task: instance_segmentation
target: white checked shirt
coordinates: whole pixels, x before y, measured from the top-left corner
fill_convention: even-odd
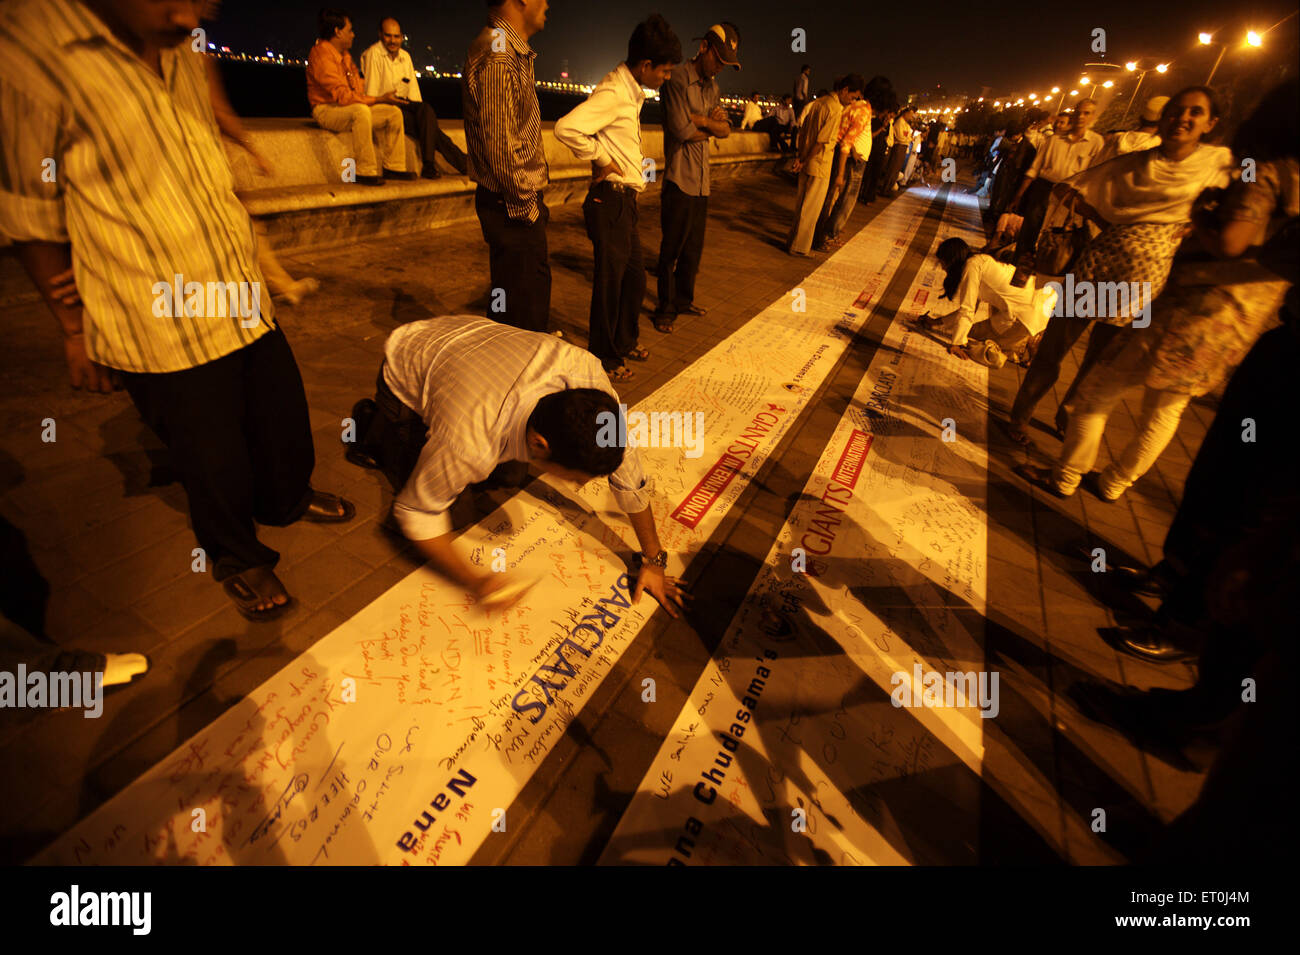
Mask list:
[[[569,388],[594,388],[619,399],[599,361],[590,353],[546,334],[517,329],[476,316],[458,315],[435,318],[402,325],[389,336],[385,346],[384,379],[400,402],[420,413],[431,433],[411,476],[394,502],[393,514],[407,537],[414,540],[432,539],[453,530],[447,511],[466,486],[486,479],[499,463],[530,460],[526,439],[527,422],[539,398]],[[649,505],[649,489],[636,447],[627,447],[620,468],[608,477],[618,504],[626,513],[638,513]]]
[[[1031,179],[1039,177],[1054,183],[1060,182],[1090,167],[1104,146],[1104,138],[1089,129],[1080,140],[1076,141],[1069,134],[1051,137],[1038,151],[1025,177]]]
[[[364,78],[366,95],[375,97],[394,92],[412,102],[422,102],[417,75],[408,51],[400,49],[396,58],[391,57],[381,42],[375,42],[362,53],[359,66]],[[404,84],[403,79],[410,80]]]
[[[607,74],[586,100],[555,122],[554,137],[569,148],[579,160],[592,162],[601,167],[612,162],[618,166],[618,172],[609,176],[609,181],[624,184],[640,192],[646,187],[641,142],[640,113],[646,96],[624,62]]]

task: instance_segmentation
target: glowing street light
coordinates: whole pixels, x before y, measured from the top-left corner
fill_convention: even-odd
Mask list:
[[[1054,95],[1059,93],[1060,91],[1060,87],[1055,86],[1051,88],[1051,93]]]
[[[1069,93],[1070,97],[1074,97],[1079,95],[1079,91],[1077,90],[1071,90]]]
[[[1246,44],[1257,48],[1262,46],[1262,37],[1255,31],[1252,30],[1247,32],[1246,39]]]
[[[1110,80],[1106,80],[1103,84],[1103,87],[1108,89],[1114,87],[1114,82]]]
[[[1159,73],[1164,74],[1168,69],[1168,64],[1162,64],[1157,65],[1155,69]]]
[[[1138,65],[1136,61],[1128,61],[1125,65],[1125,69],[1130,72],[1133,72],[1137,70]]]
[[[1198,33],[1199,42],[1203,45],[1209,45],[1212,41],[1212,35],[1205,32]]]
[[[1090,83],[1090,79],[1086,75],[1081,77],[1079,81],[1080,85],[1086,85]]]

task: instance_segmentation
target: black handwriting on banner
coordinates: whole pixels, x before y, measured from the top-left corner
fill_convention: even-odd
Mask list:
[[[529,722],[535,725],[544,718],[548,707],[556,702],[551,691],[562,691],[569,680],[577,675],[577,670],[565,654],[566,648],[588,659],[603,642],[605,635],[620,622],[621,616],[613,612],[611,608],[631,608],[629,597],[633,582],[629,574],[623,574],[611,588],[611,596],[598,599],[594,611],[583,616],[552,653],[550,662],[539,667],[527,683],[539,686],[546,700],[537,699],[533,687],[528,684],[514,696],[511,706],[515,713],[521,716],[535,710],[537,715],[529,717]],[[585,641],[594,638],[594,642],[584,646],[579,640],[580,631]],[[565,682],[554,682],[560,677]]]

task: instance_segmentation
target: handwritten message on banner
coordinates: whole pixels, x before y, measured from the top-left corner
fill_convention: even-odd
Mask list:
[[[483,566],[503,547],[512,573],[543,579],[521,603],[504,612],[486,612],[429,570],[418,570],[322,640],[37,856],[41,863],[132,864],[182,860],[206,864],[462,864],[508,817],[511,803],[656,608],[650,599],[631,605],[627,558],[635,551],[633,535],[603,481],[577,489],[541,481],[461,535],[458,544]],[[888,275],[900,259],[894,237],[914,234],[930,200],[909,195],[881,214],[881,232],[859,236],[803,283],[807,311],[793,312],[789,295],[774,303],[644,402],[636,410],[704,414],[704,454],[688,458],[680,448],[642,448],[662,540],[682,568],[693,558],[799,414],[867,316],[852,306],[866,285]]]
[[[977,804],[984,740],[978,687],[942,706],[897,706],[901,685],[922,699],[924,674],[981,671],[987,539],[985,434],[987,368],[950,359],[940,345],[895,322],[748,594],[607,846],[602,862],[629,864],[903,864],[951,857],[952,844],[975,846],[974,814],[935,810]],[[935,243],[952,234],[975,240],[970,224],[945,222]],[[925,267],[904,302],[936,279],[934,269]],[[951,419],[957,439],[943,441],[944,419]]]

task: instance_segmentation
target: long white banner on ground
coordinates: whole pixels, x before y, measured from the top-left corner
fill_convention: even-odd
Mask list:
[[[510,805],[656,607],[649,598],[631,606],[627,559],[634,550],[632,533],[603,481],[576,488],[537,482],[458,538],[475,563],[544,581],[509,611],[486,612],[460,591],[422,567],[339,627],[42,852],[40,863],[134,864],[161,861],[251,864],[464,863],[494,830],[505,830]],[[664,432],[647,433],[642,452],[663,542],[683,568],[690,562],[793,422],[877,303],[932,201],[930,192],[904,196],[804,281],[632,410],[628,432],[637,428],[636,412],[687,415],[701,427],[676,439],[677,447],[654,446]]]
[[[944,844],[943,859],[954,859],[953,840],[973,847],[984,739],[981,710],[995,717],[997,683],[980,682],[987,540],[985,431],[987,368],[950,358],[940,344],[895,321],[737,614],[615,831],[600,861],[607,863],[694,864],[900,864],[941,858],[928,847]],[[942,274],[929,258],[905,297],[900,312],[920,312],[939,293]],[[979,242],[977,212],[951,201],[934,244],[951,235]],[[911,824],[913,815],[925,818],[929,832]],[[948,819],[946,831],[936,831],[934,819]]]

